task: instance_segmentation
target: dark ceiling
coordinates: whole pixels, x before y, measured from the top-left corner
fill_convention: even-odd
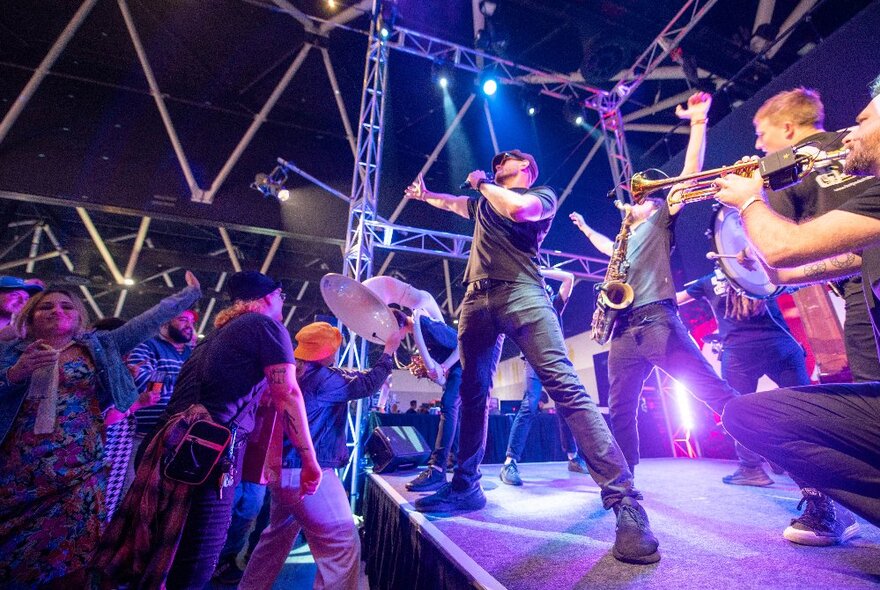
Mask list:
[[[277,157],[285,158],[344,195],[350,193],[353,157],[321,52],[325,47],[349,118],[356,126],[363,80],[368,16],[355,2],[239,0],[98,0],[0,144],[0,240],[4,263],[34,252],[23,221],[47,222],[71,257],[72,272],[59,257],[37,262],[31,271],[50,280],[75,280],[89,284],[104,314],[113,314],[120,289],[87,232],[77,206],[86,208],[119,267],[124,270],[142,215],[150,215],[149,241],[133,272],[137,280],[121,315],[132,316],[169,289],[163,280],[144,280],[173,267],[191,268],[211,287],[233,266],[217,227],[227,227],[234,254],[243,268],[260,268],[276,234],[284,236],[268,272],[284,279],[298,306],[291,318],[292,329],[324,310],[315,283],[324,272],[341,270],[348,204],[295,174],[288,179],[294,197],[283,206],[248,187],[257,173],[271,171]],[[686,136],[667,132],[678,122],[664,101],[700,88],[715,92],[714,123],[871,3],[865,0],[719,0],[683,41],[678,61],[667,60],[656,77],[645,81],[623,108],[630,154],[636,169],[660,165],[683,148]],[[628,68],[684,3],[651,0],[500,0],[481,37],[483,47],[517,63],[587,78],[587,83],[610,89],[618,71]],[[388,218],[398,205],[403,189],[434,150],[451,118],[475,89],[472,73],[457,72],[446,99],[432,81],[430,60],[391,50],[379,214]],[[521,109],[520,87],[505,87],[489,104],[501,149],[517,146],[537,154],[542,182],[563,189],[599,137],[594,113],[582,129],[567,121],[563,101],[541,96],[539,114],[530,120]],[[81,3],[4,0],[0,22],[0,113],[9,110]],[[305,42],[315,44],[217,191],[213,204],[194,203],[119,7],[127,6],[197,185],[208,189]],[[620,219],[603,198],[612,183],[607,160],[600,149],[573,190],[547,240],[547,247],[593,255],[563,217],[575,209],[591,213],[599,230],[613,234]],[[486,165],[494,150],[479,97],[426,176],[429,187],[451,191],[470,169]],[[467,46],[474,45],[473,6],[470,0],[398,0],[398,26]],[[398,253],[387,271],[447,299],[440,257]],[[468,221],[434,213],[420,203],[406,205],[397,224],[470,234]],[[348,12],[356,16],[322,38],[310,35],[285,6],[320,23]],[[772,8],[771,21],[755,29],[758,5]],[[450,262],[453,283],[462,274],[463,262]],[[791,33],[774,45],[793,13]],[[568,331],[583,331],[585,321],[569,321]],[[53,250],[44,236],[36,253]],[[453,287],[453,309],[461,299],[461,289]],[[378,270],[388,253],[381,251],[374,265]],[[25,274],[24,266],[3,271]],[[578,290],[591,300],[587,286]]]

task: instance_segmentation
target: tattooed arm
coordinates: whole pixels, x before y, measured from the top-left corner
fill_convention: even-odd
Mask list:
[[[773,269],[764,265],[772,283],[779,285],[806,285],[845,278],[858,274],[861,267],[861,257],[853,253],[847,253],[797,267]]]
[[[322,472],[317,460],[309,430],[307,416],[303,397],[296,379],[296,369],[294,364],[282,363],[265,367],[264,372],[273,404],[281,417],[284,431],[299,453],[302,463],[300,486],[301,494],[308,495],[315,493],[321,480]]]

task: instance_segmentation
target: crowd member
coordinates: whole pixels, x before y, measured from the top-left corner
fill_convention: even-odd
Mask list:
[[[727,405],[723,417],[727,431],[745,445],[783,467],[798,481],[811,486],[875,524],[880,526],[880,384],[873,382],[776,389],[735,399]],[[739,210],[750,242],[760,258],[770,267],[793,270],[805,278],[816,279],[835,278],[851,269],[860,268],[876,339],[880,324],[880,189],[874,185],[836,209],[801,224],[797,224],[775,214],[767,203],[761,176],[757,172],[749,178],[731,175],[718,179],[718,200]],[[857,117],[858,127],[845,137],[844,144],[851,150],[845,161],[844,171],[848,174],[880,175],[880,80],[878,76],[872,87],[872,99]],[[817,521],[825,521],[831,542],[848,535],[850,527],[841,522],[832,503],[820,497],[807,507]]]
[[[297,376],[305,402],[310,432],[324,477],[318,493],[303,498],[299,477],[302,464],[299,452],[286,440],[280,479],[270,485],[270,524],[262,533],[239,586],[241,590],[271,589],[300,531],[304,531],[318,569],[314,585],[315,589],[354,590],[358,588],[360,556],[360,541],[350,508],[347,494],[335,471],[347,464],[349,456],[346,434],[349,401],[370,397],[379,389],[394,367],[392,356],[398,347],[405,331],[400,329],[385,341],[383,353],[369,371],[347,370],[331,366],[342,340],[341,331],[325,322],[315,322],[304,327],[296,335],[297,346],[294,352],[297,366]]]
[[[302,494],[315,494],[322,476],[308,432],[305,408],[296,380],[291,337],[281,322],[284,297],[281,284],[259,272],[246,271],[232,274],[226,286],[233,304],[216,316],[213,332],[198,345],[182,368],[169,404],[152,437],[145,439],[135,481],[106,532],[93,566],[105,575],[109,584],[137,581],[141,587],[202,588],[213,574],[230,523],[234,488],[240,479],[241,463],[248,435],[253,428],[254,412],[263,390],[259,385],[265,379],[284,428],[304,460],[299,482]],[[193,422],[205,419],[226,427],[233,433],[224,458],[201,485],[190,485],[168,478],[163,471],[163,457],[174,450],[176,442]]]
[[[518,465],[542,397],[543,385],[529,363],[524,361],[525,379],[525,387],[522,403],[514,418],[509,437],[505,462],[499,474],[501,481],[509,485],[519,486],[523,484]],[[574,286],[574,275],[564,270],[552,268],[540,268],[543,277],[555,280],[561,283],[557,291],[548,286],[547,290],[556,316],[561,325],[561,317]],[[581,473],[589,473],[586,464],[578,454],[577,444],[565,420],[559,415],[558,421],[560,441],[564,452],[568,455],[568,471]]]
[[[126,412],[139,395],[121,357],[159,328],[161,324],[193,304],[200,296],[199,282],[187,271],[185,289],[113,331],[86,331],[88,315],[79,297],[66,289],[50,288],[33,295],[16,319],[16,328],[23,337],[11,343],[0,355],[0,490],[0,556],[0,585],[7,587],[33,587],[51,583],[78,589],[88,587],[86,566],[95,549],[104,515],[107,478],[104,460],[105,412],[112,408]]]
[[[624,206],[631,222],[626,259],[628,266],[627,282],[634,292],[632,304],[618,313],[611,335],[608,362],[610,420],[613,433],[631,469],[639,462],[639,437],[637,419],[640,395],[644,383],[656,366],[682,383],[690,392],[717,413],[721,413],[725,404],[740,394],[717,375],[698,349],[678,316],[670,260],[674,224],[682,205],[668,205],[664,198],[648,195],[641,204]],[[688,109],[676,108],[676,115],[690,120],[691,130],[682,175],[694,173],[702,168],[708,112],[712,98],[706,93],[697,93],[688,100]],[[740,465],[731,478],[741,485],[767,486],[774,482],[762,469],[762,458],[742,447],[737,447]],[[572,220],[596,248],[608,256],[612,255],[615,243],[585,224],[579,215],[573,213]]]
[[[107,414],[108,430],[106,449],[106,462],[109,468],[107,491],[107,521],[111,518],[134,476],[133,455],[146,434],[155,427],[156,418],[167,405],[179,370],[191,351],[190,343],[196,311],[186,310],[170,321],[162,325],[157,336],[152,337],[135,347],[124,359],[133,376],[140,395],[133,405],[124,413],[111,409]]]
[[[0,276],[0,329],[10,325],[15,317],[23,308],[31,296],[43,290],[41,285],[32,283],[28,283],[18,277],[8,276]]]
[[[557,196],[551,188],[534,186],[539,174],[534,157],[519,150],[500,153],[493,158],[494,182],[490,182],[483,170],[472,171],[467,178],[471,187],[479,193],[477,198],[430,192],[420,175],[406,190],[405,195],[475,221],[473,242],[464,279],[467,287],[459,320],[459,343],[462,363],[461,414],[459,461],[452,480],[433,494],[415,501],[416,510],[428,512],[481,509],[487,502],[481,486],[479,466],[484,455],[488,422],[488,398],[500,354],[504,333],[512,339],[535,370],[573,432],[595,481],[600,485],[604,508],[613,509],[617,517],[616,538],[612,553],[620,561],[648,564],[659,560],[658,543],[650,529],[646,513],[638,503],[639,493],[634,487],[626,461],[594,403],[579,380],[567,356],[563,337],[535,262],[539,248],[550,227],[557,208]]]
[[[408,414],[413,414],[418,413],[418,404],[417,400],[411,400],[409,405],[409,409],[404,413]]]
[[[818,91],[801,87],[778,93],[763,103],[753,119],[756,136],[755,148],[765,153],[772,153],[794,146],[809,145],[816,150],[831,151],[841,148],[844,132],[829,132],[824,130],[824,106]],[[815,168],[800,182],[788,188],[768,193],[768,201],[776,212],[798,222],[805,221],[834,209],[861,193],[868,185],[877,182],[872,178],[844,174],[842,160],[830,159]],[[855,382],[880,381],[880,362],[874,342],[874,336],[860,276],[842,278],[835,286],[845,301],[844,342],[851,376]]]

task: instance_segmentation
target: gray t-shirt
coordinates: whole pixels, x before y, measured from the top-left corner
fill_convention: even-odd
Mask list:
[[[468,200],[468,211],[475,224],[472,246],[464,279],[464,284],[487,278],[519,283],[544,284],[538,269],[537,253],[552,223],[553,215],[539,221],[515,222],[500,214],[485,197],[481,196]],[[527,193],[534,195],[540,200],[545,211],[555,212],[557,201],[556,193],[549,187],[541,186],[528,189],[516,188],[511,190],[522,194]]]
[[[626,259],[630,263],[627,283],[632,287],[634,294],[633,308],[665,299],[675,299],[675,289],[672,277],[670,258],[673,228],[675,217],[670,215],[668,207],[664,203],[658,210],[631,232]]]

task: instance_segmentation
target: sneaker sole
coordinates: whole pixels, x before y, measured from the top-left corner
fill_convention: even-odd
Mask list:
[[[417,492],[432,491],[437,490],[448,482],[445,481],[434,484],[430,484],[415,486],[411,486],[408,484],[405,486],[408,491]]]
[[[843,543],[859,534],[860,527],[859,523],[854,523],[846,528],[842,535],[839,537],[817,535],[815,532],[798,529],[791,526],[787,527],[783,533],[783,537],[793,543],[801,545],[812,546],[831,546]]]
[[[765,487],[773,485],[775,482],[771,479],[769,479],[765,482],[759,482],[748,480],[727,480],[722,477],[722,482],[728,485],[748,486],[757,487]]]
[[[486,502],[485,498],[480,502],[475,502],[472,504],[464,505],[456,503],[440,504],[432,505],[428,506],[420,505],[418,501],[414,505],[416,511],[424,513],[437,512],[453,512],[472,511],[479,510],[485,507]]]
[[[616,547],[612,547],[612,556],[619,561],[626,563],[638,565],[643,565],[652,564],[660,561],[661,556],[658,550],[651,554],[643,556],[629,557],[625,556],[617,551]]]

